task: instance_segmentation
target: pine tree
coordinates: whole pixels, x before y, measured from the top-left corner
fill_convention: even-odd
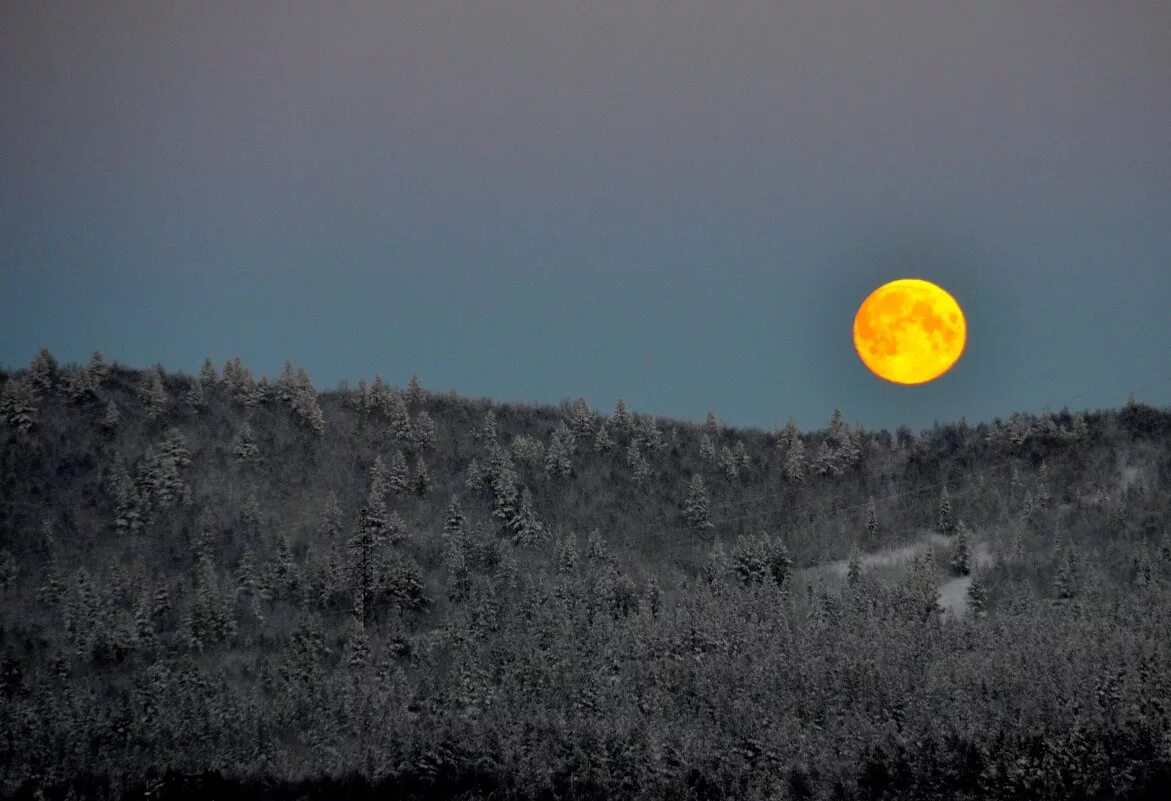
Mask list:
[[[615,447],[615,442],[611,434],[612,426],[610,420],[606,419],[599,426],[595,436],[593,445],[594,449],[597,453],[607,453]]]
[[[200,560],[197,571],[196,589],[188,624],[193,645],[200,649],[212,644],[224,641],[234,633],[235,624],[228,607],[219,591],[218,582],[214,565],[210,557],[205,556]]]
[[[356,612],[363,622],[367,621],[373,609],[378,579],[382,569],[379,548],[386,521],[379,519],[379,509],[372,510],[368,507],[363,507],[359,514],[359,518],[347,546],[349,560],[348,565],[350,584],[354,599]]]
[[[205,395],[209,396],[215,391],[219,384],[219,378],[215,366],[210,358],[205,358],[199,376],[199,380]]]
[[[717,540],[710,551],[702,569],[704,579],[718,589],[732,573],[733,565],[725,551],[722,542]]]
[[[415,473],[412,480],[412,492],[420,498],[425,497],[430,493],[432,487],[432,483],[423,457],[421,455],[416,458],[416,466]]]
[[[64,367],[60,374],[60,383],[63,394],[73,403],[81,405],[97,397],[97,386],[94,382],[89,371],[77,365],[71,364]]]
[[[782,472],[783,477],[789,482],[800,482],[804,480],[805,472],[804,442],[798,437],[793,439],[792,443],[788,450]]]
[[[951,536],[956,533],[956,526],[953,515],[949,496],[945,484],[942,489],[937,514],[937,528],[940,533],[946,536]]]
[[[738,475],[742,478],[747,478],[751,467],[751,459],[743,441],[737,441],[732,451],[733,461]]]
[[[700,440],[700,446],[699,450],[701,459],[704,464],[710,467],[716,466],[719,462],[718,456],[715,447],[711,438],[707,433],[702,433]]]
[[[987,590],[984,583],[983,570],[973,570],[971,573],[971,579],[967,591],[967,603],[969,608],[975,616],[980,617],[985,613],[987,605]]]
[[[437,445],[437,428],[435,422],[426,410],[420,410],[417,414],[413,428],[414,446],[418,451],[425,451],[434,450]]]
[[[1046,462],[1042,460],[1036,479],[1034,497],[1040,509],[1050,508],[1052,499],[1048,485],[1048,470]]]
[[[246,466],[259,462],[260,452],[250,423],[246,421],[241,425],[234,448],[234,454],[241,463]]]
[[[869,497],[866,509],[866,521],[865,525],[868,544],[872,547],[879,545],[879,524],[877,514],[875,499],[871,496]]]
[[[594,435],[595,414],[583,397],[578,397],[572,405],[569,425],[577,441],[584,443],[592,439]]]
[[[798,440],[798,432],[794,421],[790,419],[783,428],[776,430],[776,446],[778,450],[787,453],[792,444]]]
[[[103,355],[100,350],[94,350],[91,355],[91,359],[87,368],[91,382],[95,388],[99,388],[109,377],[111,370],[110,366],[105,361]]]
[[[223,382],[229,394],[234,402],[246,408],[253,408],[261,402],[261,396],[256,381],[250,369],[242,363],[239,357],[235,357],[234,359],[226,363],[223,369]]]
[[[972,568],[972,557],[970,543],[970,532],[967,526],[961,521],[957,527],[957,533],[953,543],[951,560],[950,564],[954,573],[958,576],[968,575]]]
[[[626,461],[627,465],[632,471],[632,477],[634,482],[640,484],[646,482],[652,475],[650,464],[642,454],[637,440],[631,440],[626,451]]]
[[[28,367],[26,376],[37,392],[48,393],[52,391],[58,378],[58,362],[52,353],[46,348],[41,348]]]
[[[619,398],[616,404],[615,410],[610,420],[610,426],[613,433],[620,437],[629,435],[632,424],[631,416],[627,410],[623,399]]]
[[[778,538],[774,538],[770,541],[769,554],[769,568],[770,574],[777,587],[787,592],[787,583],[791,574],[792,562],[784,542]]]
[[[856,586],[861,579],[862,575],[862,562],[861,553],[856,542],[851,547],[849,554],[847,572],[847,578],[849,586]]]
[[[39,398],[35,384],[27,377],[9,378],[0,394],[0,415],[10,427],[23,434],[29,433],[38,422],[38,404]]]
[[[728,481],[735,481],[739,475],[738,467],[732,449],[725,445],[720,448],[718,463],[721,471]]]
[[[1072,425],[1071,434],[1072,439],[1076,442],[1088,442],[1090,434],[1086,418],[1084,414],[1079,414],[1074,417]]]
[[[513,540],[515,544],[524,547],[535,547],[544,544],[548,537],[548,531],[545,526],[536,515],[532,505],[532,498],[529,490],[526,486],[521,491],[516,513],[508,525],[513,534]]]
[[[347,634],[346,662],[351,670],[358,671],[365,667],[368,662],[371,652],[368,635],[362,620],[356,616],[350,618]]]
[[[770,579],[770,561],[769,542],[767,536],[763,534],[753,535],[742,535],[737,538],[731,556],[733,569],[744,585],[758,586]]]
[[[329,543],[338,542],[344,529],[343,515],[335,492],[330,491],[327,496],[326,503],[322,512],[317,531],[318,535]]]
[[[385,399],[382,405],[382,410],[388,421],[391,434],[401,446],[409,449],[413,448],[414,438],[408,408],[402,393],[397,391],[389,391],[384,395]]]
[[[409,382],[406,399],[410,410],[415,411],[421,410],[425,394],[417,374],[412,373]]]
[[[703,427],[703,431],[714,443],[718,442],[720,434],[720,426],[713,410],[708,410]]]
[[[699,532],[715,529],[710,517],[710,511],[704,483],[701,475],[697,474],[692,476],[684,507],[684,514],[690,526]]]
[[[161,370],[157,366],[146,369],[141,373],[137,392],[138,398],[144,409],[146,420],[151,421],[157,420],[165,411],[167,396],[163,384]]]
[[[557,568],[557,572],[564,575],[572,575],[576,572],[578,560],[578,555],[573,535],[568,535],[558,539],[555,551],[555,556]]]
[[[115,530],[121,533],[136,533],[144,527],[146,522],[145,504],[130,478],[120,466],[116,471],[113,479],[115,502],[115,517],[114,522]]]
[[[813,473],[817,475],[825,476],[833,473],[833,456],[827,441],[823,440],[820,445],[814,457],[811,467]]]
[[[184,402],[192,411],[197,413],[207,408],[207,399],[205,389],[202,381],[198,379],[192,379],[184,396]]]
[[[498,443],[498,430],[497,421],[493,411],[490,407],[485,413],[478,428],[473,433],[473,440],[487,450],[490,450],[492,445]]]
[[[552,433],[550,443],[545,455],[544,464],[545,475],[554,480],[563,480],[569,478],[572,473],[573,466],[571,458],[572,446],[565,435],[571,435],[567,426],[563,422]]]
[[[117,430],[121,422],[121,415],[117,406],[111,398],[107,403],[102,421],[102,426],[107,432],[112,432]]]
[[[468,464],[465,475],[465,487],[472,492],[477,492],[486,488],[482,470],[477,459],[473,457]]]
[[[387,486],[397,494],[403,494],[411,489],[407,460],[402,451],[396,450],[392,457],[391,464],[387,478]]]

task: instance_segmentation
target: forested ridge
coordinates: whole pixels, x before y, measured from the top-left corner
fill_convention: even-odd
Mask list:
[[[0,797],[176,798],[246,793],[255,798],[382,797],[492,799],[1164,799],[1171,790],[1171,412],[1134,401],[1101,412],[1021,414],[976,425],[961,421],[920,431],[868,431],[829,409],[821,431],[732,429],[713,412],[700,424],[568,400],[556,407],[497,403],[377,379],[323,392],[291,364],[271,382],[236,359],[193,376],[106,362],[64,365],[42,350],[27,368],[0,376]],[[962,580],[963,610],[942,609],[939,587]],[[913,560],[876,559],[905,547]],[[841,576],[823,566],[838,559],[849,564]]]

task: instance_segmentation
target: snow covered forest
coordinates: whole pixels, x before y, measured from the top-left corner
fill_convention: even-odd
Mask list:
[[[336,798],[363,791],[398,798],[525,799],[1166,799],[1171,777],[1171,412],[1135,402],[1092,413],[1021,414],[973,426],[961,421],[922,431],[869,431],[827,408],[825,429],[731,429],[713,411],[703,424],[660,418],[616,404],[511,405],[426,390],[409,374],[321,392],[292,364],[271,382],[236,360],[188,375],[93,360],[66,366],[42,350],[26,369],[0,375],[0,797],[197,798],[243,791],[255,798]]]

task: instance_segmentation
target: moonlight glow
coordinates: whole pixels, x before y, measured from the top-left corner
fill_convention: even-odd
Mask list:
[[[953,297],[937,285],[918,279],[899,279],[883,285],[869,295],[858,310],[853,327],[854,345],[863,363],[878,376],[894,383],[913,385],[928,382],[947,372],[962,355],[966,341],[966,323],[962,310]]]

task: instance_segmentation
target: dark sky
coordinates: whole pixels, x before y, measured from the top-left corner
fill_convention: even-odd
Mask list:
[[[503,400],[554,402],[580,394],[607,411],[620,395],[636,410],[699,420],[710,407],[727,423],[769,428],[792,417],[803,428],[822,427],[835,407],[870,428],[921,427],[966,416],[971,423],[1022,410],[1117,406],[1130,390],[1152,404],[1171,402],[1171,9],[1167,2],[588,2],[538,1],[306,3],[131,3],[3,3],[0,12],[0,363],[22,367],[42,345],[64,360],[84,360],[94,347],[122,363],[196,371],[206,354],[220,364],[237,354],[258,373],[276,374],[288,356],[325,388],[379,373],[398,386],[415,370],[429,388]],[[951,373],[928,385],[903,388],[872,377],[854,354],[850,332],[855,308],[879,283],[906,276],[931,279],[953,293],[969,317],[968,351]]]

